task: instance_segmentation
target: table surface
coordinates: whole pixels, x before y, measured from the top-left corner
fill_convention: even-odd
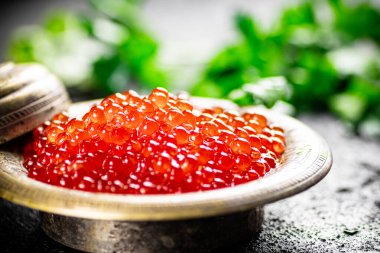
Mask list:
[[[342,124],[330,116],[322,114],[317,116],[307,115],[301,117],[302,120],[322,135],[331,146],[334,157],[334,164],[330,173],[319,184],[300,194],[266,206],[265,211],[265,219],[261,233],[233,251],[238,253],[271,252],[380,252],[380,154],[380,142],[368,140],[351,135]],[[0,232],[1,252],[7,253],[22,252],[57,253],[74,253],[78,251],[67,248],[49,239],[40,228],[38,212],[21,207],[0,199]]]

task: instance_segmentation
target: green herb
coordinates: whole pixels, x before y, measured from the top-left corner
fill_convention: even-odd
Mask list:
[[[87,14],[81,14],[64,11],[51,13],[41,26],[24,27],[16,32],[10,46],[10,59],[17,62],[37,61],[46,65],[69,86],[75,86],[83,90],[94,91],[95,96],[102,96],[127,89],[131,86],[135,88],[150,89],[156,86],[165,86],[168,82],[168,75],[160,67],[157,61],[158,44],[141,23],[139,12],[138,1],[114,0],[105,1],[91,0],[92,9]]]
[[[324,1],[304,1],[293,7],[284,10],[271,29],[266,30],[249,15],[245,13],[238,13],[235,18],[235,23],[239,36],[236,43],[228,46],[215,56],[208,64],[198,82],[193,86],[192,93],[197,95],[229,98],[242,105],[261,104],[271,107],[277,102],[287,102],[293,105],[298,112],[305,111],[329,110],[348,123],[359,133],[362,129],[361,125],[369,121],[373,132],[373,126],[380,126],[380,29],[376,29],[380,21],[380,10],[368,1],[359,1],[350,5],[338,0]],[[288,80],[288,85],[275,86],[275,92],[272,88],[273,84],[268,77],[283,76]]]

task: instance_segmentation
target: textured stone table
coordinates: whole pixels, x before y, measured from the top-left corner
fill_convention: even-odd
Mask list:
[[[327,139],[332,148],[334,156],[334,164],[331,172],[323,181],[307,191],[295,196],[267,206],[265,210],[265,221],[262,231],[257,237],[233,250],[224,250],[228,252],[246,253],[261,252],[380,252],[380,142],[366,140],[350,135],[341,124],[331,117],[324,115],[317,116],[304,116],[300,118]],[[38,213],[0,200],[0,230],[1,252],[5,253],[24,252],[55,253],[71,253],[78,252],[60,245],[46,237],[39,227]]]

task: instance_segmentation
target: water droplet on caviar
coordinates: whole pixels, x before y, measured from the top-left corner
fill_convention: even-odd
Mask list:
[[[276,137],[275,137],[272,139],[273,143],[272,142],[273,151],[278,155],[280,155],[284,153],[285,149],[285,145],[282,140]]]
[[[134,104],[134,105],[138,104],[141,100],[141,99],[137,92],[133,91],[134,90],[130,90],[126,92],[121,93],[125,96],[125,99],[126,97],[125,102],[127,102],[129,104]]]
[[[272,168],[272,169],[276,167],[276,163],[275,159],[269,156],[265,156],[264,159],[266,161],[270,168]]]
[[[112,95],[113,100],[114,98],[115,103],[120,104],[121,104],[127,100],[127,96],[123,95],[125,94],[118,93],[114,93],[116,94]]]
[[[69,121],[66,126],[66,131],[70,133],[71,133],[79,129],[84,129],[85,125],[83,121],[79,119],[73,119]]]
[[[237,127],[234,132],[237,136],[242,138],[247,139],[249,138],[249,134],[248,133],[244,128],[238,127]]]
[[[198,164],[197,157],[193,155],[187,155],[182,162],[180,166],[184,174],[188,174],[193,172],[198,168]]]
[[[249,170],[247,172],[248,180],[255,180],[263,176],[264,176],[265,172],[262,174],[256,170],[254,169]],[[257,168],[259,168],[258,166]]]
[[[68,134],[67,134],[64,132],[60,133],[59,133],[55,139],[55,143],[58,145],[62,145],[69,137]]]
[[[261,143],[264,146],[268,149],[272,149],[272,139],[271,139],[265,135],[261,134],[257,135],[260,137]]]
[[[199,145],[203,142],[203,138],[201,133],[197,130],[194,130],[190,132],[190,142],[195,145]]]
[[[165,153],[162,154],[157,158],[152,161],[153,168],[158,172],[161,173],[166,173],[170,170],[171,166],[171,157]]]
[[[228,130],[222,130],[220,131],[220,135],[219,139],[225,143],[225,144],[230,145],[233,140],[237,137],[234,133]]]
[[[153,112],[155,108],[154,109],[153,103],[148,100],[144,99],[140,102],[139,107],[139,111],[140,111],[147,114]]]
[[[167,112],[167,113],[165,122],[169,125],[173,127],[174,127],[181,124],[184,117],[180,110],[174,109],[172,109]]]
[[[215,123],[211,122],[208,122],[204,124],[202,128],[202,133],[208,136],[215,136],[219,134],[219,130],[217,125]]]
[[[254,135],[257,134],[257,131],[248,125],[247,125],[242,128],[246,131],[248,131],[246,132],[250,135]]]
[[[182,126],[178,126],[173,129],[173,133],[175,137],[176,143],[179,145],[183,145],[189,143],[189,134],[188,130],[187,130]]]
[[[158,107],[163,108],[165,107],[168,101],[169,97],[169,95],[166,89],[162,88],[158,87],[160,88],[155,88],[151,93],[148,98]]]
[[[114,116],[115,115],[120,112],[123,112],[123,107],[118,104],[114,103],[113,103],[106,106],[104,111],[107,121],[111,121]]]
[[[216,163],[221,170],[226,171],[230,170],[234,165],[235,164],[235,160],[228,155],[228,154],[224,152],[220,152],[222,153],[216,155]]]
[[[129,134],[125,129],[121,127],[117,127],[112,130],[113,141],[112,142],[118,145],[122,145],[130,138]]]
[[[217,139],[211,143],[210,146],[211,147],[212,147],[214,151],[219,153],[220,152],[228,152],[228,149],[226,145],[223,141]]]
[[[247,125],[253,128],[257,133],[261,133],[262,129],[263,129],[266,127],[261,125],[255,120],[249,120]]]
[[[52,122],[57,121],[61,123],[64,123],[68,121],[69,120],[69,116],[67,114],[63,112],[64,113],[60,113],[56,115],[52,118]]]
[[[238,170],[238,171],[242,172],[249,168],[251,164],[251,159],[249,155],[245,154],[240,154],[236,156],[236,167]]]
[[[256,161],[252,163],[253,170],[260,176],[264,176],[267,171],[267,166],[268,166],[265,161]]]
[[[177,100],[175,105],[182,111],[188,110],[191,111],[193,110],[193,106],[192,105],[189,101],[183,100]]]
[[[257,160],[261,158],[261,154],[260,150],[254,147],[253,148],[252,146],[250,155],[252,159],[253,160]]]
[[[230,128],[225,122],[220,119],[216,118],[218,119],[213,120],[213,122],[217,125],[219,130],[229,130]]]
[[[140,125],[144,119],[144,116],[136,110],[133,111],[129,113],[131,114],[128,115],[129,123],[129,127],[133,129],[137,129]]]
[[[57,141],[57,140],[58,135],[64,132],[64,129],[62,127],[58,126],[54,127],[48,127],[48,129],[46,131],[47,137],[49,142],[53,142],[53,143]],[[61,140],[59,139],[58,139],[59,142]]]
[[[264,127],[266,128],[262,129],[261,134],[266,135],[264,136],[271,137],[272,136],[272,132],[268,127]]]
[[[253,120],[257,121],[259,124],[259,125],[264,127],[267,126],[267,120],[265,116],[258,114],[253,114]]]
[[[248,139],[252,147],[254,147],[260,149],[262,145],[261,140],[257,135],[250,135],[249,139]]]
[[[236,117],[233,118],[233,120],[232,118],[230,122],[233,127],[239,128],[239,127],[241,128],[245,126],[245,122],[244,119],[238,116]]]
[[[233,174],[233,176],[231,184],[234,186],[244,183],[247,181],[243,175],[241,174]]]
[[[250,143],[246,140],[242,138],[237,138],[232,141],[231,144],[231,148],[234,153],[238,154],[242,153],[245,154],[249,154],[251,151],[251,147]]]
[[[209,122],[213,120],[215,118],[211,115],[213,114],[211,114],[204,112],[202,114],[198,116],[198,121],[201,122]]]
[[[198,151],[198,159],[201,164],[207,164],[212,158],[213,154],[213,150],[209,147],[204,145],[200,145]]]
[[[149,135],[149,136],[159,130],[160,124],[153,119],[146,117],[142,123],[139,128],[139,131],[140,135]]]
[[[91,109],[90,113],[90,117],[92,122],[95,123],[100,124],[104,124],[106,122],[106,118],[104,114],[104,108],[101,106],[95,106]]]
[[[188,110],[184,110],[183,113],[185,120],[186,123],[189,124],[194,127],[196,126],[196,118],[194,114],[190,111]]]
[[[167,153],[168,152],[171,156],[173,156],[177,155],[178,151],[178,148],[176,144],[175,146],[175,144],[171,142],[167,142],[165,145],[165,149]]]
[[[249,121],[254,119],[254,114],[247,112],[245,113],[243,113],[241,117],[246,121],[248,122]]]

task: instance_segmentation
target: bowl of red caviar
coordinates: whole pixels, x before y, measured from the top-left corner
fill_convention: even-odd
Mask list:
[[[221,100],[188,97],[182,94],[176,96],[161,88],[156,88],[148,96],[141,96],[133,91],[114,94],[100,101],[91,101],[72,105],[67,112],[60,113],[34,130],[33,135],[22,149],[17,151],[7,148],[0,150],[0,194],[3,198],[41,211],[43,229],[52,238],[70,247],[89,252],[167,252],[205,251],[236,242],[259,231],[263,217],[262,207],[266,204],[298,193],[314,185],[328,173],[332,163],[331,153],[325,141],[308,127],[293,118],[266,110],[254,108],[240,108],[232,103]]]

